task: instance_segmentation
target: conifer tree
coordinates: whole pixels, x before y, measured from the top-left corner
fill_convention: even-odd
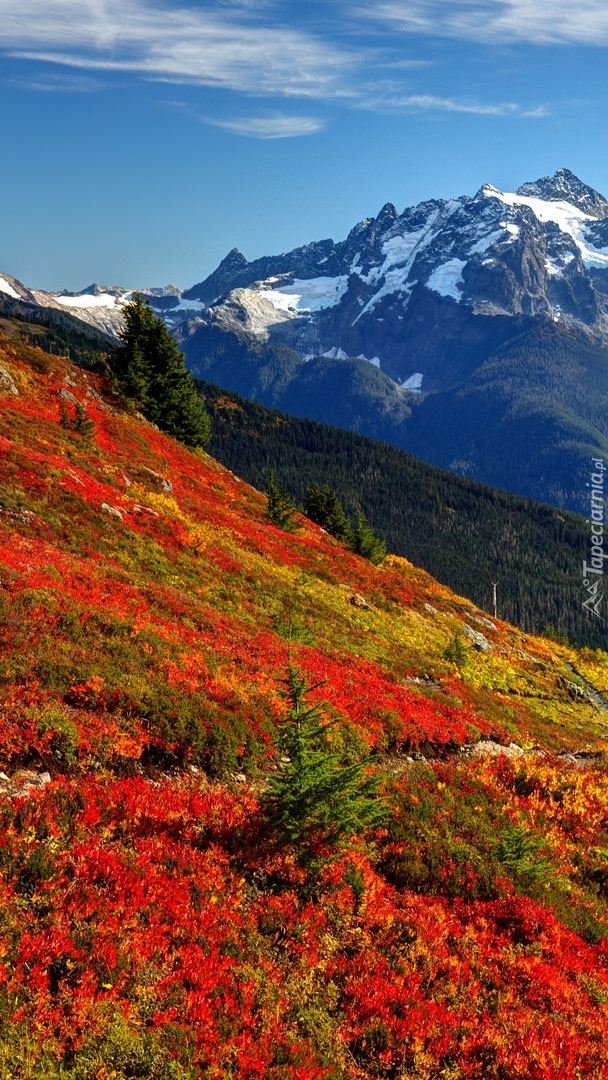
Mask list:
[[[295,518],[296,508],[294,501],[287,491],[281,486],[277,480],[273,469],[269,468],[267,472],[266,493],[268,500],[266,514],[269,521],[277,527],[289,532],[295,532],[299,524]]]
[[[373,529],[366,520],[361,510],[357,508],[350,546],[353,551],[377,565],[382,563],[386,555],[386,546],[383,540],[377,536]]]
[[[184,358],[166,326],[140,294],[136,294],[124,309],[125,326],[120,336],[122,345],[114,350],[110,363],[111,369],[124,393],[138,404],[145,416],[157,424],[164,431],[191,446],[203,446],[208,442],[211,432],[209,417],[197,393],[192,377],[185,367]]]
[[[350,544],[353,537],[353,531],[336,492],[326,484],[322,486],[315,484],[307,489],[304,507],[304,514],[341,542]]]
[[[382,820],[386,808],[378,795],[376,778],[365,775],[366,762],[360,761],[344,765],[327,740],[329,725],[323,722],[321,705],[307,703],[307,695],[316,688],[308,685],[306,678],[290,665],[286,679],[288,712],[278,732],[277,748],[283,760],[282,768],[269,779],[262,801],[265,817],[281,841],[299,847],[315,840],[338,844]]]
[[[123,393],[138,403],[144,412],[148,409],[148,392],[151,375],[150,363],[147,355],[149,338],[152,332],[153,311],[140,294],[135,294],[132,300],[123,307],[123,314],[125,325],[120,335],[122,346],[114,350],[110,359],[111,370],[117,379]]]
[[[443,657],[460,669],[464,668],[468,664],[469,658],[469,652],[460,634],[457,631],[451,638],[443,652]]]

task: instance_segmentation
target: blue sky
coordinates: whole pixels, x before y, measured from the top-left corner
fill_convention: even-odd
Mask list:
[[[376,214],[387,200],[400,209],[427,198],[473,193],[486,181],[506,190],[565,166],[608,195],[607,68],[608,5],[602,0],[432,0],[95,0],[0,0],[1,200],[0,269],[35,287],[79,290],[94,281],[136,287],[174,283],[184,288],[204,278],[234,245],[250,259],[328,236],[341,240],[359,219]]]

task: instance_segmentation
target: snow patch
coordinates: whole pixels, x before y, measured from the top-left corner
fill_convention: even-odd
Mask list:
[[[337,305],[345,294],[348,288],[348,275],[343,275],[336,277],[322,277],[306,280],[295,279],[291,284],[281,285],[278,289],[268,288],[260,288],[260,295],[269,301],[277,310],[289,313],[296,314],[303,312],[314,312]],[[272,284],[274,279],[270,279],[262,285]]]
[[[380,272],[385,272],[390,266],[401,265],[409,260],[412,253],[424,237],[429,227],[429,222],[424,228],[410,234],[402,235],[393,237],[384,242],[382,246],[382,250],[385,257],[385,261]],[[436,211],[432,216],[434,221],[438,215]]]
[[[351,354],[347,353],[340,347],[334,347],[325,351],[321,355],[328,358],[333,358],[341,360],[349,359]],[[379,368],[381,365],[380,358],[377,356],[370,358],[361,353],[356,358],[367,362]],[[305,359],[309,359],[312,357],[305,357]]]
[[[545,266],[548,276],[560,278],[563,276],[564,269],[573,261],[575,257],[573,253],[565,253],[561,258],[560,262],[553,258],[547,257],[545,261]]]
[[[385,241],[382,246],[384,261],[381,266],[373,268],[367,276],[361,275],[362,279],[367,284],[384,279],[383,285],[368,301],[354,321],[353,325],[365,314],[373,309],[383,297],[395,292],[407,293],[408,297],[415,282],[408,283],[408,277],[418,254],[428,246],[434,237],[433,228],[439,215],[439,209],[434,209],[422,228],[407,234],[394,236]]]
[[[52,294],[52,300],[57,303],[66,307],[78,309],[93,308],[113,308],[122,306],[125,301],[125,296],[118,297],[113,294],[107,293],[102,293],[98,295],[87,294],[74,296]]]
[[[321,355],[327,358],[333,358],[337,359],[342,360],[348,359],[348,354],[340,347],[334,347],[330,349],[325,351]]]
[[[467,262],[456,258],[453,258],[435,269],[426,283],[427,287],[445,297],[450,297],[459,302],[461,298],[462,271]]]
[[[587,267],[608,268],[608,248],[596,249],[586,238],[586,223],[596,223],[597,219],[565,201],[544,200],[539,197],[500,192],[496,188],[487,193],[509,206],[528,206],[541,223],[554,223],[564,233],[573,239],[581,254],[582,260]]]
[[[483,254],[499,240],[503,237],[503,229],[500,229],[491,233],[484,237],[483,237],[470,248],[468,254],[471,256],[477,254]]]
[[[0,277],[0,291],[11,298],[19,300],[21,299],[20,295],[16,292],[12,286],[2,277]]]
[[[236,316],[238,321],[242,322],[242,316],[239,311],[245,315],[244,324],[249,331],[264,338],[268,338],[269,328],[283,321],[288,321],[298,314],[294,311],[282,310],[273,304],[268,297],[259,290],[254,288],[240,288],[232,291],[229,298],[230,302],[227,307],[229,313],[233,303],[236,307]],[[232,317],[230,314],[226,325],[230,326]],[[221,315],[224,310],[221,305],[217,310]]]
[[[207,306],[203,301],[197,300],[185,300],[180,298],[177,304],[170,308],[166,309],[166,314],[172,314],[175,312],[202,312],[206,310]]]
[[[402,389],[417,393],[421,392],[423,377],[423,373],[418,372],[413,374],[407,379],[400,383]]]

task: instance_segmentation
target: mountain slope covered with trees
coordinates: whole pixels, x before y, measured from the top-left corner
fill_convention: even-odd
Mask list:
[[[498,582],[498,614],[535,633],[551,627],[574,642],[605,647],[608,638],[602,622],[591,618],[582,608],[583,597],[581,567],[589,547],[589,527],[582,518],[434,468],[389,445],[352,433],[279,413],[207,383],[198,382],[212,420],[211,452],[223,463],[263,490],[267,468],[273,468],[284,487],[302,507],[309,487],[329,485],[351,516],[359,505],[379,535],[385,539],[391,552],[404,556],[486,609],[492,606],[492,582]]]
[[[197,330],[190,337],[179,335],[188,365],[196,377],[288,414],[328,424],[387,442],[441,469],[559,507],[583,514],[590,457],[608,457],[608,438],[604,405],[608,392],[608,353],[606,346],[575,330],[543,320],[498,318],[481,320],[491,325],[483,339],[485,349],[472,350],[469,331],[464,327],[453,343],[451,356],[436,362],[447,383],[431,393],[406,392],[366,359],[319,357],[305,360],[283,345],[245,341],[228,331],[200,329],[199,353],[193,354]],[[419,317],[427,335],[432,335],[436,326],[430,314],[428,324]],[[504,324],[502,336],[490,333],[495,321]],[[453,366],[459,370],[458,378],[449,376]]]
[[[456,595],[404,559],[390,555],[376,567],[299,515],[294,533],[269,522],[266,498],[203,452],[174,441],[114,396],[107,379],[12,339],[0,339],[0,926],[0,1074],[25,1080],[373,1080],[607,1078],[605,1046],[608,1035],[608,770],[607,653],[530,637]]]
[[[384,443],[315,422],[284,416],[206,382],[197,381],[212,419],[211,453],[262,491],[266,487],[268,467],[275,469],[283,486],[302,507],[309,487],[330,485],[352,519],[359,505],[392,552],[405,556],[484,608],[492,607],[492,582],[498,581],[498,614],[532,632],[548,631],[580,645],[606,646],[606,633],[600,620],[591,619],[582,608],[580,571],[589,546],[588,526],[574,515],[522,499],[432,467]],[[42,327],[13,317],[2,319],[5,332],[70,358],[87,369],[105,371],[117,347],[87,328],[81,335],[57,326]],[[203,419],[205,439],[210,425]]]

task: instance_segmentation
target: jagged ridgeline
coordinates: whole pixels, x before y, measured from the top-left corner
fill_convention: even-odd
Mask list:
[[[493,582],[497,582],[498,615],[532,632],[557,633],[578,644],[606,648],[608,636],[603,623],[583,611],[582,563],[589,549],[589,526],[579,516],[494,489],[433,467],[385,443],[309,420],[286,416],[205,382],[198,382],[212,421],[211,454],[256,486],[263,490],[268,467],[274,468],[281,483],[302,506],[309,486],[329,484],[350,514],[359,505],[379,535],[386,540],[388,550],[404,556],[486,610],[492,611]]]
[[[565,168],[506,192],[485,183],[474,196],[426,200],[401,212],[388,202],[377,216],[359,221],[344,240],[315,240],[289,252],[249,259],[234,248],[204,280],[183,291],[171,284],[143,290],[146,300],[175,336],[191,373],[267,406],[383,440],[435,466],[510,492],[585,515],[590,458],[608,459],[608,433],[605,404],[608,394],[608,200]],[[0,276],[0,313],[43,311],[48,325],[83,324],[116,340],[123,330],[126,306],[137,289],[93,284],[77,293],[36,291],[4,272]]]

